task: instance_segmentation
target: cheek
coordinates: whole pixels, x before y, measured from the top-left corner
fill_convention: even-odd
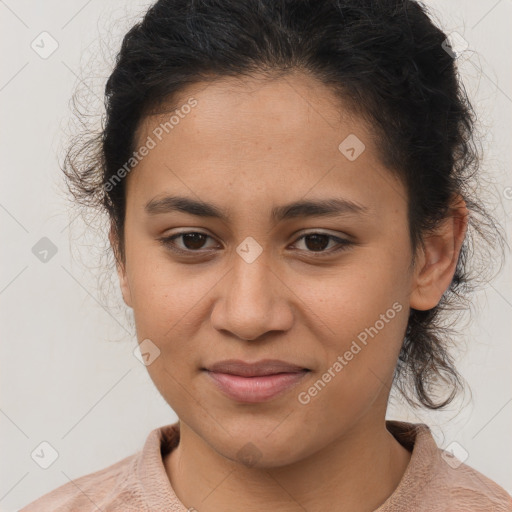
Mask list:
[[[395,253],[379,249],[356,253],[344,261],[342,265],[321,275],[301,277],[297,274],[293,279],[293,290],[310,312],[308,316],[316,318],[315,325],[322,329],[316,334],[321,335],[325,345],[338,351],[344,348],[345,344],[362,333],[376,324],[380,335],[391,340],[401,337],[401,332],[405,321],[403,313],[408,307],[409,284],[407,274],[408,259]]]
[[[159,356],[146,368],[158,389],[164,392],[165,398],[172,402],[174,407],[183,396],[183,385],[189,392],[193,392],[193,378],[204,354],[200,347],[205,346],[203,337],[198,335],[199,330],[206,332],[204,325],[211,310],[211,295],[224,273],[206,267],[179,265],[173,262],[160,250],[147,250],[133,255],[129,269],[132,294],[132,304],[138,341],[148,339],[158,347]]]
[[[320,366],[313,379],[298,390],[295,396],[296,407],[301,413],[301,422],[306,427],[312,429],[321,423],[323,439],[334,438],[339,431],[347,429],[360,418],[373,409],[376,414],[385,407],[407,322],[408,312],[402,300],[391,300],[399,294],[378,294],[376,289],[373,296],[368,289],[364,299],[360,299],[357,292],[341,294],[335,308],[320,307],[319,312],[325,314],[322,318],[334,332],[317,339],[322,340],[315,349],[318,354],[322,354]]]
[[[191,402],[196,402],[198,394],[194,387],[201,354],[197,332],[205,320],[209,306],[209,293],[220,278],[210,272],[194,273],[191,266],[188,270],[180,270],[170,263],[158,264],[154,261],[149,265],[132,266],[133,300],[133,309],[138,341],[149,339],[158,347],[159,355],[146,368],[156,387],[173,409],[180,412],[180,416],[186,421],[186,415]],[[200,409],[196,414],[202,414]]]
[[[180,265],[172,261],[163,248],[153,241],[148,241],[145,236],[139,235],[140,243],[135,243],[137,239],[135,235],[131,239],[127,237],[127,270],[133,309],[139,339],[150,338],[160,343],[175,330],[180,329],[188,314],[193,315],[195,304],[199,305],[212,285],[213,276],[208,277],[208,273],[198,271],[197,267]]]
[[[322,342],[317,345],[322,351],[322,366],[318,377],[327,381],[324,389],[321,381],[310,393],[306,390],[305,402],[318,393],[317,408],[327,407],[330,400],[340,404],[340,415],[344,411],[361,409],[374,400],[376,395],[385,383],[390,384],[408,320],[408,285],[406,268],[408,263],[406,257],[380,250],[378,259],[368,251],[368,256],[362,256],[340,268],[327,277],[297,280],[296,293],[308,307],[308,318],[312,319],[313,337]]]

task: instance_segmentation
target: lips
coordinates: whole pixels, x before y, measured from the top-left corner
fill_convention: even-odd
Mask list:
[[[248,363],[238,360],[228,360],[213,364],[207,368],[203,368],[214,384],[223,394],[231,399],[239,402],[252,403],[267,401],[274,398],[297,385],[310,370],[301,366],[278,360],[264,360],[254,363]]]
[[[251,377],[271,375],[282,373],[296,373],[309,369],[279,360],[266,359],[255,363],[249,363],[239,360],[228,360],[219,362],[209,366],[206,370],[218,373],[221,373],[246,377]]]

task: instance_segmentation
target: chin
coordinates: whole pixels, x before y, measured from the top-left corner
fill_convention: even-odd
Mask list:
[[[314,453],[314,446],[310,447],[299,439],[296,432],[290,432],[285,429],[276,428],[277,422],[271,421],[271,428],[262,429],[254,426],[234,435],[224,435],[224,431],[219,432],[223,439],[208,439],[208,443],[221,455],[234,462],[248,468],[272,468],[285,466],[296,462],[307,456],[309,451]]]

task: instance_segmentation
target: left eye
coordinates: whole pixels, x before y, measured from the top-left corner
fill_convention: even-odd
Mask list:
[[[309,252],[318,253],[318,252],[323,253],[325,252],[330,253],[345,249],[352,243],[348,240],[339,238],[332,235],[327,234],[323,233],[308,233],[303,235],[297,239],[296,243],[303,240]],[[335,243],[338,247],[333,250],[325,251],[323,250],[329,245],[329,241],[334,241]]]
[[[348,240],[344,239],[320,232],[314,232],[301,235],[295,242],[295,244],[303,240],[306,246],[305,251],[313,253],[330,253],[345,249],[353,243]],[[160,238],[159,241],[166,247],[175,252],[182,253],[199,253],[203,247],[204,243],[210,236],[201,232],[184,232],[167,237]],[[335,250],[324,251],[332,240],[338,246]],[[183,247],[176,244],[175,240],[182,238]]]

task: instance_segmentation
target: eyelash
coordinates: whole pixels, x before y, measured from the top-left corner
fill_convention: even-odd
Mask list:
[[[321,257],[346,250],[354,244],[351,241],[321,232],[309,232],[300,236],[294,243],[295,244],[306,237],[314,235],[321,235],[325,236],[329,239],[338,242],[339,247],[333,250],[325,251],[317,251],[319,252],[305,250],[305,252],[309,253],[314,257]],[[188,256],[192,256],[194,254],[201,254],[201,250],[193,251],[195,250],[177,248],[174,243],[174,239],[191,234],[202,234],[209,238],[214,238],[204,232],[189,231],[187,232],[183,232],[166,237],[159,238],[158,240],[168,249],[176,253]],[[203,250],[203,254],[207,252],[212,250]]]

